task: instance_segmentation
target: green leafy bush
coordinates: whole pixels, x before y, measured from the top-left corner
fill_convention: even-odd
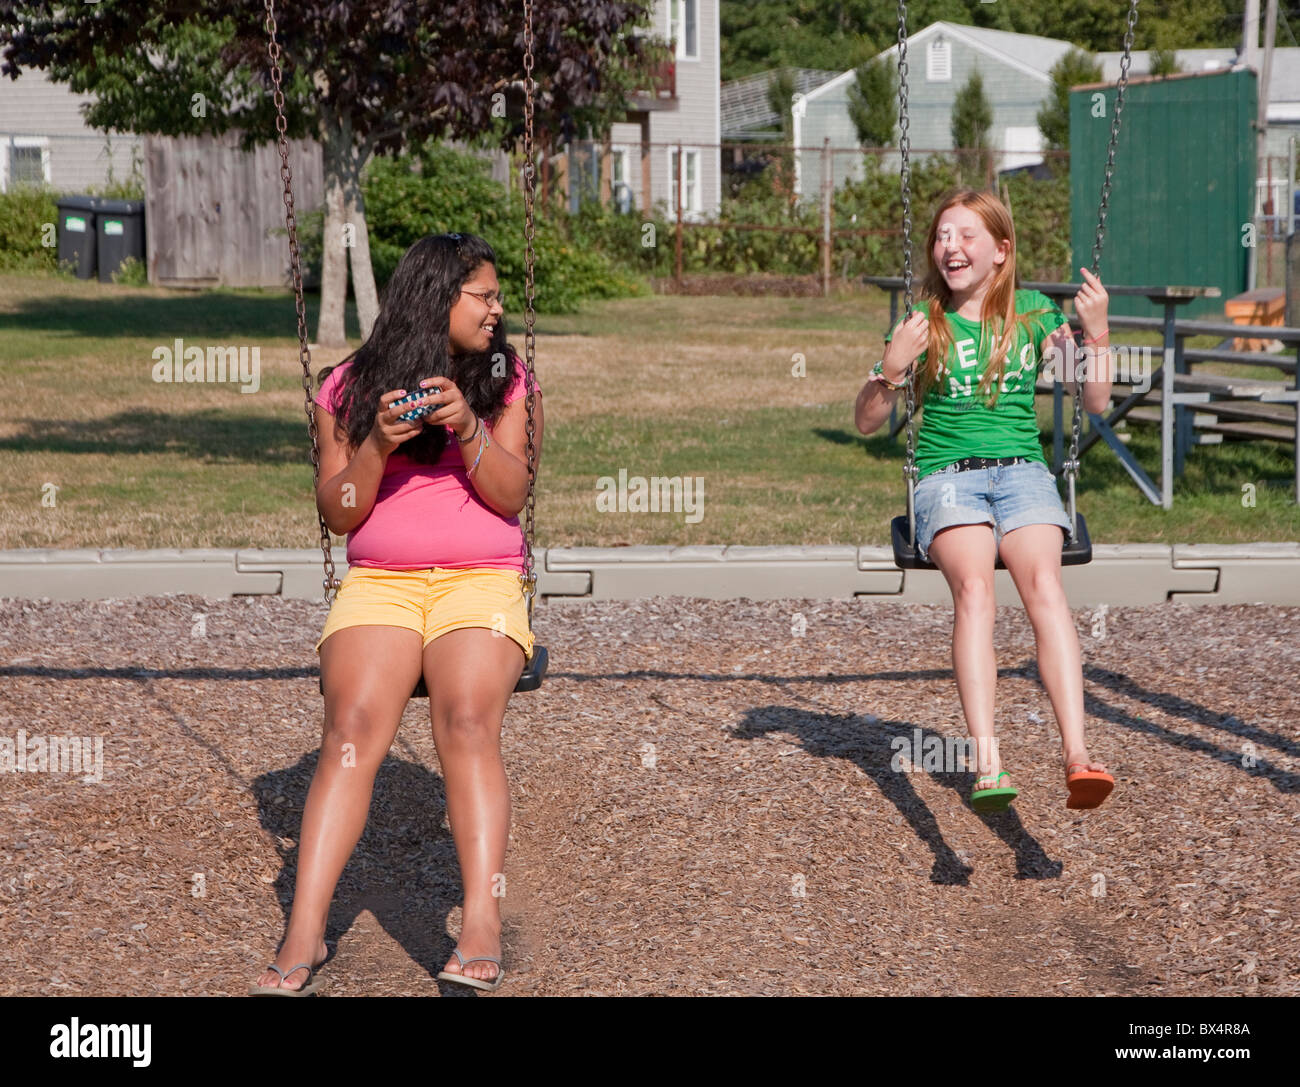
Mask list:
[[[112,275],[112,282],[125,286],[143,287],[148,285],[147,269],[145,263],[135,257],[127,257]]]
[[[52,243],[56,240],[55,227],[57,220],[56,194],[42,187],[18,186],[9,192],[0,194],[0,271],[56,271],[56,248],[54,244],[45,245],[46,240]]]
[[[516,311],[524,295],[523,197],[493,181],[483,159],[432,142],[417,154],[371,162],[364,183],[372,262],[379,285],[385,284],[405,249],[425,234],[459,230],[483,235],[498,252],[498,275]],[[670,277],[675,269],[675,222],[664,207],[624,215],[595,201],[585,201],[575,215],[553,203],[537,210],[537,302],[540,312],[571,312],[584,300],[641,294],[647,276]],[[740,185],[724,199],[716,217],[717,227],[686,226],[683,237],[683,271],[687,274],[736,275],[812,275],[820,271],[820,206],[816,200],[793,201],[769,171]],[[1068,175],[1040,181],[1021,173],[1006,181],[1017,229],[1022,279],[1069,278],[1069,195]],[[866,155],[863,177],[835,189],[831,219],[835,230],[897,230],[903,219],[898,172],[882,167],[878,155]],[[937,154],[911,162],[912,265],[919,282],[926,269],[925,234],[939,196],[962,181],[953,155]],[[903,261],[900,235],[838,235],[834,241],[832,274],[852,280],[865,275],[899,275]],[[304,267],[320,275],[322,215],[317,211],[298,217]],[[785,229],[770,231],[744,229],[756,224]]]
[[[374,160],[368,168],[364,186],[372,262],[378,283],[386,283],[405,249],[426,234],[459,231],[481,235],[497,250],[499,279],[515,310],[523,300],[525,281],[524,212],[522,195],[507,191],[491,179],[487,161],[432,142],[415,154]],[[596,244],[602,231],[569,223],[569,217],[539,210],[536,219],[536,301],[539,312],[572,313],[584,299],[622,297],[645,290],[635,267],[614,262]],[[319,260],[319,226],[315,227],[313,259]]]

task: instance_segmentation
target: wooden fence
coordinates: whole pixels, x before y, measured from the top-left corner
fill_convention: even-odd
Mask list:
[[[240,151],[237,132],[217,137],[145,137],[146,247],[149,283],[165,286],[285,286],[290,280],[278,146],[267,143],[250,152]],[[289,148],[297,216],[321,208],[325,199],[320,146],[312,141],[292,141]]]

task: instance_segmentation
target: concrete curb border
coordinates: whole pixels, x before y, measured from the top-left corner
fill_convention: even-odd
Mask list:
[[[536,549],[535,556],[541,597],[621,600],[671,595],[712,599],[847,599],[867,597],[913,603],[951,603],[946,583],[937,571],[898,571],[888,548],[851,546],[767,547],[719,545]],[[0,598],[78,600],[173,594],[206,596],[275,595],[301,599],[321,599],[323,574],[319,550],[250,548],[177,550],[28,549],[0,551]],[[1300,543],[1256,543],[1240,545],[1182,544],[1096,545],[1091,565],[1066,569],[1062,577],[1072,607],[1165,603],[1300,605]],[[1009,575],[1000,570],[995,577],[998,604],[1019,602]],[[333,550],[339,576],[347,568],[344,548]]]

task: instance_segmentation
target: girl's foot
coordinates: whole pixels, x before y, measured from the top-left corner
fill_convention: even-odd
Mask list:
[[[1114,789],[1114,780],[1102,763],[1093,762],[1084,750],[1078,757],[1066,756],[1065,770],[1069,794],[1066,807],[1072,809],[1089,809],[1098,807]]]
[[[979,745],[976,778],[974,791],[994,788],[1013,787],[1009,773],[999,778],[1003,773],[1000,756],[996,748],[996,742],[976,740],[975,743]]]
[[[1070,774],[1081,770],[1092,773],[1108,773],[1104,764],[1091,760],[1086,748],[1073,752],[1066,752],[1064,756],[1067,779]]]
[[[281,970],[306,962],[311,962],[313,972],[329,957],[329,951],[322,935],[312,942],[286,940],[275,960],[275,965]],[[288,989],[299,989],[305,984],[308,977],[307,969],[299,968],[287,974],[282,981],[280,974],[267,968],[257,979],[255,984],[262,987],[280,987]]]
[[[463,923],[457,946],[466,961],[483,955],[501,959],[500,921],[467,921]],[[457,957],[453,953],[444,968],[445,972],[458,974],[488,982],[494,981],[500,971],[495,963],[485,961],[467,962],[463,970]]]
[[[987,771],[981,771],[977,776],[973,791],[978,792],[986,789],[999,788],[1013,788],[1009,772],[1003,772],[999,766]]]

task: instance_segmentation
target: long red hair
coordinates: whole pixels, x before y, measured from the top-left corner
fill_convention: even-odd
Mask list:
[[[952,294],[933,257],[941,218],[946,211],[958,205],[976,212],[996,243],[1009,242],[1006,259],[996,269],[993,282],[984,298],[981,316],[980,351],[984,352],[986,332],[992,335],[993,355],[978,387],[987,395],[993,390],[992,402],[996,400],[1017,325],[1027,326],[1026,317],[1015,312],[1015,293],[1019,280],[1016,265],[1016,241],[1013,221],[1010,212],[998,198],[989,192],[964,187],[951,190],[942,196],[928,231],[926,248],[928,271],[922,286],[922,297],[929,300],[929,331],[925,366],[921,376],[921,398],[938,381],[941,365],[946,362],[953,339],[944,311],[952,306]]]

